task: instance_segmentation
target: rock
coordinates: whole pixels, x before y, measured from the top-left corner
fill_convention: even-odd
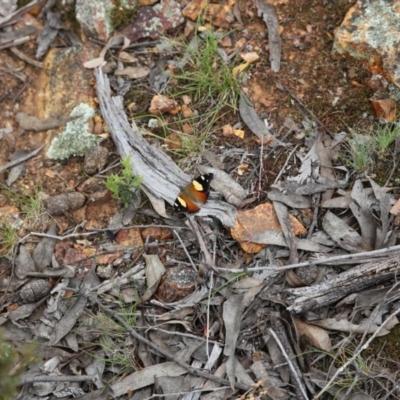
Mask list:
[[[66,211],[80,208],[85,202],[85,197],[83,194],[76,192],[71,192],[69,193],[65,193],[47,198],[44,202],[47,210],[50,214],[55,215],[63,215]]]
[[[113,28],[110,16],[112,10],[115,6],[111,0],[98,0],[94,1],[90,0],[77,0],[75,5],[76,13],[76,17],[81,26],[82,29],[85,34],[91,37],[95,37],[102,41],[106,42],[113,30]]]
[[[333,53],[346,54],[358,59],[364,59],[368,61],[370,70],[374,73],[379,73],[383,75],[397,86],[400,87],[400,70],[398,67],[398,60],[400,56],[400,43],[398,39],[398,34],[400,26],[400,3],[396,1],[377,0],[372,2],[368,0],[358,0],[356,4],[350,8],[343,21],[341,26],[336,30],[333,48]]]
[[[85,156],[84,164],[84,168],[86,172],[90,175],[92,175],[102,170],[107,162],[109,152],[107,148],[99,146],[91,148]]]
[[[93,48],[86,43],[84,46],[76,46],[63,49],[59,48],[55,48],[49,51],[44,60],[44,67],[41,71],[38,79],[35,83],[35,88],[27,100],[26,108],[32,108],[31,114],[42,120],[46,120],[55,116],[68,117],[73,109],[80,103],[85,103],[93,108],[97,107],[94,99],[95,95],[94,87],[91,83],[93,76],[93,72],[83,67],[83,63],[93,58],[95,53]],[[32,135],[32,141],[36,146],[45,142],[46,146],[41,154],[46,154],[52,140],[56,136],[65,129],[65,126],[57,129],[40,132],[36,132]]]

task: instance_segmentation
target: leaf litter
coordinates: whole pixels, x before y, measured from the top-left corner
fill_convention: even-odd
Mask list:
[[[128,157],[134,174],[142,177],[142,190],[148,195],[154,210],[136,200],[124,225],[105,191],[70,178],[79,171],[72,162],[71,175],[64,174],[62,192],[56,191],[45,198],[46,210],[55,220],[44,235],[31,231],[17,243],[13,254],[6,255],[12,266],[2,282],[2,312],[0,319],[9,340],[16,344],[28,337],[50,347],[55,354],[42,353],[40,368],[32,365],[21,381],[34,398],[45,398],[49,395],[88,398],[122,398],[135,392],[134,398],[149,398],[161,394],[170,398],[255,398],[288,399],[317,398],[325,392],[335,396],[342,392],[340,367],[333,373],[317,363],[319,357],[330,363],[347,344],[340,335],[345,332],[355,349],[339,366],[356,381],[360,377],[350,367],[375,336],[388,335],[398,324],[398,292],[396,277],[399,265],[393,189],[380,186],[370,175],[354,178],[338,152],[347,135],[342,131],[332,135],[318,119],[318,128],[304,116],[305,103],[293,92],[289,93],[302,108],[303,121],[300,125],[286,118],[278,128],[273,117],[260,114],[260,103],[246,84],[249,70],[263,61],[259,48],[245,43],[232,48],[232,34],[220,49],[218,61],[228,64],[241,86],[235,111],[224,121],[213,122],[211,140],[216,141],[216,132],[227,126],[244,134],[225,138],[257,143],[244,150],[231,144],[212,150],[211,166],[198,165],[198,171],[215,175],[210,199],[196,216],[176,219],[169,206],[195,173],[181,170],[168,146],[160,146],[161,135],[131,112],[141,100],[127,98],[131,86],[137,90],[149,75],[148,90],[157,89],[144,103],[157,122],[178,132],[184,126],[179,118],[182,113],[194,129],[203,122],[199,106],[174,94],[174,67],[190,68],[191,52],[171,47],[164,63],[159,61],[150,46],[144,56],[129,46],[139,38],[157,38],[200,14],[212,24],[197,27],[193,39],[213,26],[226,28],[258,13],[267,26],[269,49],[269,74],[282,72],[281,51],[285,45],[279,25],[278,6],[259,1],[246,11],[240,1],[209,5],[195,0],[183,12],[167,15],[167,8],[180,9],[173,1],[162,1],[161,5],[141,7],[135,21],[107,44],[97,59],[85,60],[85,68],[95,68],[96,87],[101,113],[111,138],[106,145],[114,150],[113,156],[104,150],[104,160],[88,174],[105,178],[109,156]],[[43,14],[47,26],[40,37],[36,55],[40,58],[66,29],[59,16],[46,8]],[[41,148],[34,142],[35,153],[19,150],[22,158],[3,164],[2,172],[18,163],[18,171],[8,175],[8,185],[15,188],[24,178],[24,168],[29,168]],[[68,122],[67,115],[54,118],[19,119],[21,128],[38,132],[53,129]],[[271,172],[268,164],[278,152],[288,158],[276,171],[277,180],[266,189],[262,181]],[[363,391],[356,385],[345,388],[350,398],[371,398],[366,391],[372,380],[365,374]],[[119,66],[107,73],[98,68],[110,64],[109,53],[117,54]],[[91,207],[102,229],[91,230],[86,218]],[[10,9],[0,23],[11,24],[23,14]],[[295,47],[304,50],[313,33],[311,26],[302,42],[297,39]],[[105,204],[112,205],[108,214],[116,218],[112,224],[102,220]],[[201,164],[201,154],[185,156],[187,164]],[[170,232],[167,238],[143,229],[156,227]],[[245,205],[248,194],[253,193],[257,206]],[[241,174],[234,175],[237,165],[248,164]],[[292,131],[302,143],[301,147],[292,143]],[[175,279],[164,279],[176,267]],[[246,66],[235,69],[241,58],[246,61]],[[393,383],[389,372],[381,379]],[[54,170],[45,172],[55,180]],[[311,127],[307,137],[302,127]],[[196,41],[197,49],[207,41]],[[240,116],[243,126],[237,125]]]

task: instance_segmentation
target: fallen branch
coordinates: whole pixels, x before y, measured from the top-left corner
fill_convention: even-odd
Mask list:
[[[321,284],[307,287],[288,289],[285,292],[289,295],[288,299],[292,301],[292,305],[287,310],[293,313],[299,314],[309,310],[323,307],[331,304],[350,294],[359,292],[371,286],[378,285],[394,277],[399,270],[400,262],[398,255],[393,255],[388,258],[383,260],[378,260],[356,266],[342,273],[335,278]]]
[[[350,263],[359,263],[364,262],[373,258],[383,257],[400,253],[400,245],[394,246],[377,250],[362,252],[353,254],[349,254],[331,257],[327,257],[300,263],[279,267],[260,267],[236,269],[226,268],[217,268],[217,270],[236,274],[238,272],[249,272],[262,271],[281,272],[287,270],[316,265],[336,265]]]
[[[39,152],[44,146],[43,144],[42,146],[22,157],[8,163],[1,167],[0,168],[0,173],[20,163],[25,161],[39,153]]]

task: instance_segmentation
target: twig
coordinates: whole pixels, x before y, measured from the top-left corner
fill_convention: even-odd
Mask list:
[[[383,187],[387,187],[393,175],[393,174],[397,169],[398,165],[400,161],[400,157],[398,161],[396,162],[393,162],[393,166],[391,171]],[[395,161],[396,155],[398,154],[394,154],[393,157],[393,161]]]
[[[313,213],[313,219],[308,231],[307,235],[307,239],[311,239],[313,233],[316,226],[317,226],[319,211],[321,195],[321,193],[317,193],[313,195],[314,210]]]
[[[150,326],[150,327],[146,329],[146,333],[150,330],[157,330],[157,331],[171,335],[175,335],[184,337],[188,337],[197,340],[202,341],[206,341],[209,343],[216,344],[222,347],[224,347],[224,343],[219,342],[214,340],[210,340],[208,336],[206,338],[187,333],[185,333],[177,331],[169,331],[164,329],[158,328],[158,326],[162,326],[164,324],[160,324],[158,325]]]
[[[173,230],[174,235],[177,237],[186,255],[187,256],[194,271],[197,273],[197,269],[187,249],[179,235],[176,230]]]
[[[188,392],[184,391],[175,393],[173,393],[153,394],[153,395],[144,399],[145,400],[149,400],[162,397],[160,398],[163,398],[161,399],[168,398],[168,396],[177,396],[181,399],[180,395],[181,396],[194,393],[201,393],[206,391],[209,392],[214,392],[224,390],[229,390],[230,388],[231,387],[226,387],[222,386],[222,387],[213,388],[201,389],[193,389]]]
[[[204,378],[225,386],[230,386],[230,382],[228,380],[220,378],[209,373],[193,368],[188,364],[175,357],[167,351],[155,344],[138,333],[130,326],[126,322],[126,321],[109,308],[101,303],[97,298],[97,297],[87,293],[83,293],[78,290],[67,288],[79,293],[86,298],[95,303],[104,311],[113,318],[127,330],[130,334],[132,336],[139,341],[147,345],[148,347],[153,349],[166,358],[174,362],[178,365],[187,370],[190,375]],[[237,382],[233,385],[239,389],[247,391],[252,387],[246,384]]]
[[[236,269],[223,268],[217,267],[217,270],[227,272],[234,273],[241,272],[262,271],[266,270],[276,272],[303,267],[314,265],[325,264],[329,264],[338,261],[355,260],[364,258],[368,258],[376,256],[383,256],[391,254],[391,253],[400,252],[400,245],[387,248],[353,254],[349,254],[331,257],[321,258],[323,259],[316,260],[280,267],[259,267]]]
[[[83,382],[90,381],[94,382],[98,380],[98,377],[89,375],[69,375],[65,376],[65,375],[61,376],[49,375],[37,375],[39,376],[22,377],[20,383],[22,385],[31,383],[44,382]]]
[[[13,96],[12,102],[15,103],[18,99],[20,96],[31,82],[31,80],[29,77],[24,83],[21,89],[20,88],[14,97]]]
[[[316,400],[321,397],[323,393],[325,393],[338,377],[349,365],[353,363],[356,358],[360,355],[362,351],[366,350],[379,333],[385,326],[388,322],[392,320],[393,317],[400,313],[400,308],[399,308],[391,314],[382,324],[371,336],[366,342],[366,343],[359,348],[347,362],[337,369],[335,373],[330,380],[321,391],[313,400]]]
[[[19,50],[18,48],[14,47],[10,47],[10,49],[8,49],[18,57],[29,64],[39,68],[43,68],[44,66],[44,64],[29,57],[24,53]]]
[[[288,364],[291,371],[292,371],[292,375],[295,379],[302,394],[304,398],[308,400],[308,396],[305,390],[304,386],[299,377],[295,367],[294,366],[291,360],[282,344],[277,335],[273,329],[269,328],[268,330],[273,337],[281,351]]]
[[[0,168],[0,173],[20,163],[25,161],[30,158],[31,158],[40,152],[40,151],[44,146],[45,145],[40,146],[40,147],[24,156],[10,162],[1,167]]]
[[[275,185],[279,180],[283,173],[285,168],[287,165],[290,159],[293,154],[297,149],[299,146],[299,144],[298,143],[290,153],[287,158],[279,173],[274,182]]]

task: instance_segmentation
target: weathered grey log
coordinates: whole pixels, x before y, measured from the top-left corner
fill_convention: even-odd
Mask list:
[[[109,128],[111,136],[117,148],[118,154],[122,157],[129,157],[134,174],[143,178],[142,185],[155,196],[163,199],[172,205],[180,192],[180,188],[185,187],[192,179],[182,171],[166,153],[150,144],[143,138],[141,133],[134,121],[129,122],[123,109],[122,96],[111,97],[110,85],[107,77],[98,67],[95,71],[97,83],[96,87],[102,115]],[[236,219],[236,208],[224,202],[209,202],[199,210],[198,215],[203,216],[211,215],[219,219],[225,226],[233,226]]]
[[[400,258],[398,254],[379,261],[376,260],[365,264],[362,264],[338,275],[335,279],[316,285],[307,287],[287,289],[288,299],[292,303],[287,309],[294,314],[300,314],[307,311],[323,307],[331,304],[350,294],[359,292],[369,287],[378,285],[393,278],[400,269]]]

